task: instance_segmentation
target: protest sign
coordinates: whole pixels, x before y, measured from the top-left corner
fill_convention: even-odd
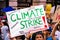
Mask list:
[[[55,13],[53,17],[53,21],[56,22],[58,22],[60,19],[60,5],[57,5],[57,7]]]
[[[38,5],[40,6],[33,6],[31,7],[18,10],[7,12],[6,13],[7,17],[10,30],[11,36],[12,37],[16,37],[17,36],[26,34],[28,32],[32,33],[33,32],[37,32],[38,31],[47,29],[48,27],[46,18],[43,5]]]

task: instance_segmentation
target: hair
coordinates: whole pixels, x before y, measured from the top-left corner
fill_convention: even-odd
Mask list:
[[[43,39],[44,37],[42,31],[38,31],[40,32],[33,33],[32,38],[32,40],[35,40],[37,34],[38,36],[38,34],[42,35]]]
[[[7,22],[3,22],[4,25],[8,26]]]
[[[21,38],[23,40],[25,39],[25,35],[22,35]]]
[[[19,39],[25,40],[23,39],[25,39],[25,35],[20,35],[22,36],[18,36],[15,38],[21,37]]]

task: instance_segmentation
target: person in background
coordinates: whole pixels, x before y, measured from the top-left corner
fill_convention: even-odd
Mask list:
[[[50,28],[54,29],[56,22],[52,22],[51,25],[52,27]]]
[[[45,40],[44,37],[44,35],[42,31],[37,31],[39,32],[32,33],[28,33],[25,38],[25,40]]]
[[[31,40],[51,40],[57,40],[55,36],[55,32],[57,28],[56,26],[57,24],[56,22],[55,26],[53,25],[54,29],[53,27],[52,30],[50,28],[46,30],[43,32],[44,31],[37,32],[32,34],[32,35],[31,38],[32,36]],[[27,40],[30,40],[29,38],[30,36],[29,35],[31,34],[26,34],[29,36],[27,36]],[[55,23],[51,23],[53,24]]]
[[[8,33],[9,33],[10,38],[10,39],[6,37],[4,38],[6,38],[10,40],[16,40],[15,36],[14,38],[11,38],[10,34],[9,32],[6,32],[6,30],[8,30],[8,26],[6,26],[5,25],[7,24],[4,25],[5,27],[2,28],[2,30],[4,29],[5,30],[5,33],[4,32],[4,31],[2,31],[4,34],[6,33],[7,36]],[[2,12],[6,12],[13,11],[15,9],[10,6],[9,6],[7,7],[6,7],[1,10]],[[5,28],[6,28],[6,29],[5,29]],[[5,36],[5,35],[4,35],[4,36]]]
[[[55,35],[57,39],[58,40],[60,40],[60,20],[59,23],[57,25],[57,29],[55,33]]]
[[[2,24],[1,31],[3,40],[10,40],[9,35],[9,29],[5,20],[0,21],[2,22]]]
[[[32,33],[29,32],[25,34],[25,40],[32,40],[32,38],[31,38],[33,33]]]
[[[43,33],[41,32],[43,31],[38,31],[40,32],[33,33],[32,36],[32,40],[45,40],[44,37]]]
[[[52,31],[52,25],[51,25],[52,23],[52,19],[47,19],[49,29],[48,30]]]
[[[52,25],[54,28],[51,29],[51,27],[48,29],[43,31],[37,32],[32,34],[32,36],[31,36],[31,34],[27,34],[27,37],[26,37],[27,39],[26,40],[28,39],[28,40],[35,40],[35,39],[38,40],[39,39],[39,40],[42,40],[43,39],[43,40],[56,40],[54,33],[55,34],[55,30],[56,30],[56,28],[55,25],[54,25],[55,23],[51,23],[49,26],[51,26]],[[35,36],[40,33],[41,37],[43,37],[41,39],[40,38],[37,38]],[[29,36],[31,39],[29,39]],[[43,35],[42,35],[43,34]],[[30,36],[31,36],[31,37]],[[31,38],[32,37],[32,38]]]
[[[58,23],[55,24],[55,23],[50,24],[52,25],[52,31],[50,28],[46,30],[43,32],[45,36],[45,39],[48,40],[57,40],[55,36],[56,28],[57,30],[57,25]]]
[[[52,31],[50,28],[49,29],[43,30],[44,38],[45,39],[47,40],[48,39],[52,40],[52,37],[50,35]]]
[[[45,30],[43,30],[44,35],[44,39],[49,40],[49,39],[52,40],[52,35],[51,35],[53,28],[54,30],[55,24],[54,22],[48,22],[49,28]]]
[[[47,37],[47,40],[57,40],[55,36],[56,28],[57,30],[57,24],[60,22],[57,22],[52,30],[52,31],[49,37]]]
[[[1,23],[1,19],[0,22],[0,40],[2,40],[1,31],[2,24]]]

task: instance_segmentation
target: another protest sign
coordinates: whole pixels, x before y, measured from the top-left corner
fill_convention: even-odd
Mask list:
[[[58,22],[60,19],[60,5],[57,5],[57,7],[55,13],[53,17],[53,21],[56,22]]]
[[[13,11],[7,12],[6,13],[7,17],[10,30],[11,36],[12,37],[16,37],[17,36],[26,34],[28,32],[32,33],[33,31],[33,33],[38,31],[47,29],[48,27],[46,18],[43,5],[38,5],[40,6],[35,6],[23,9]]]

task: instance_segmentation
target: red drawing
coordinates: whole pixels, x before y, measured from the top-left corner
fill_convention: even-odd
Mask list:
[[[45,19],[45,16],[42,17],[43,20],[45,25],[44,26],[46,29],[47,27]]]

